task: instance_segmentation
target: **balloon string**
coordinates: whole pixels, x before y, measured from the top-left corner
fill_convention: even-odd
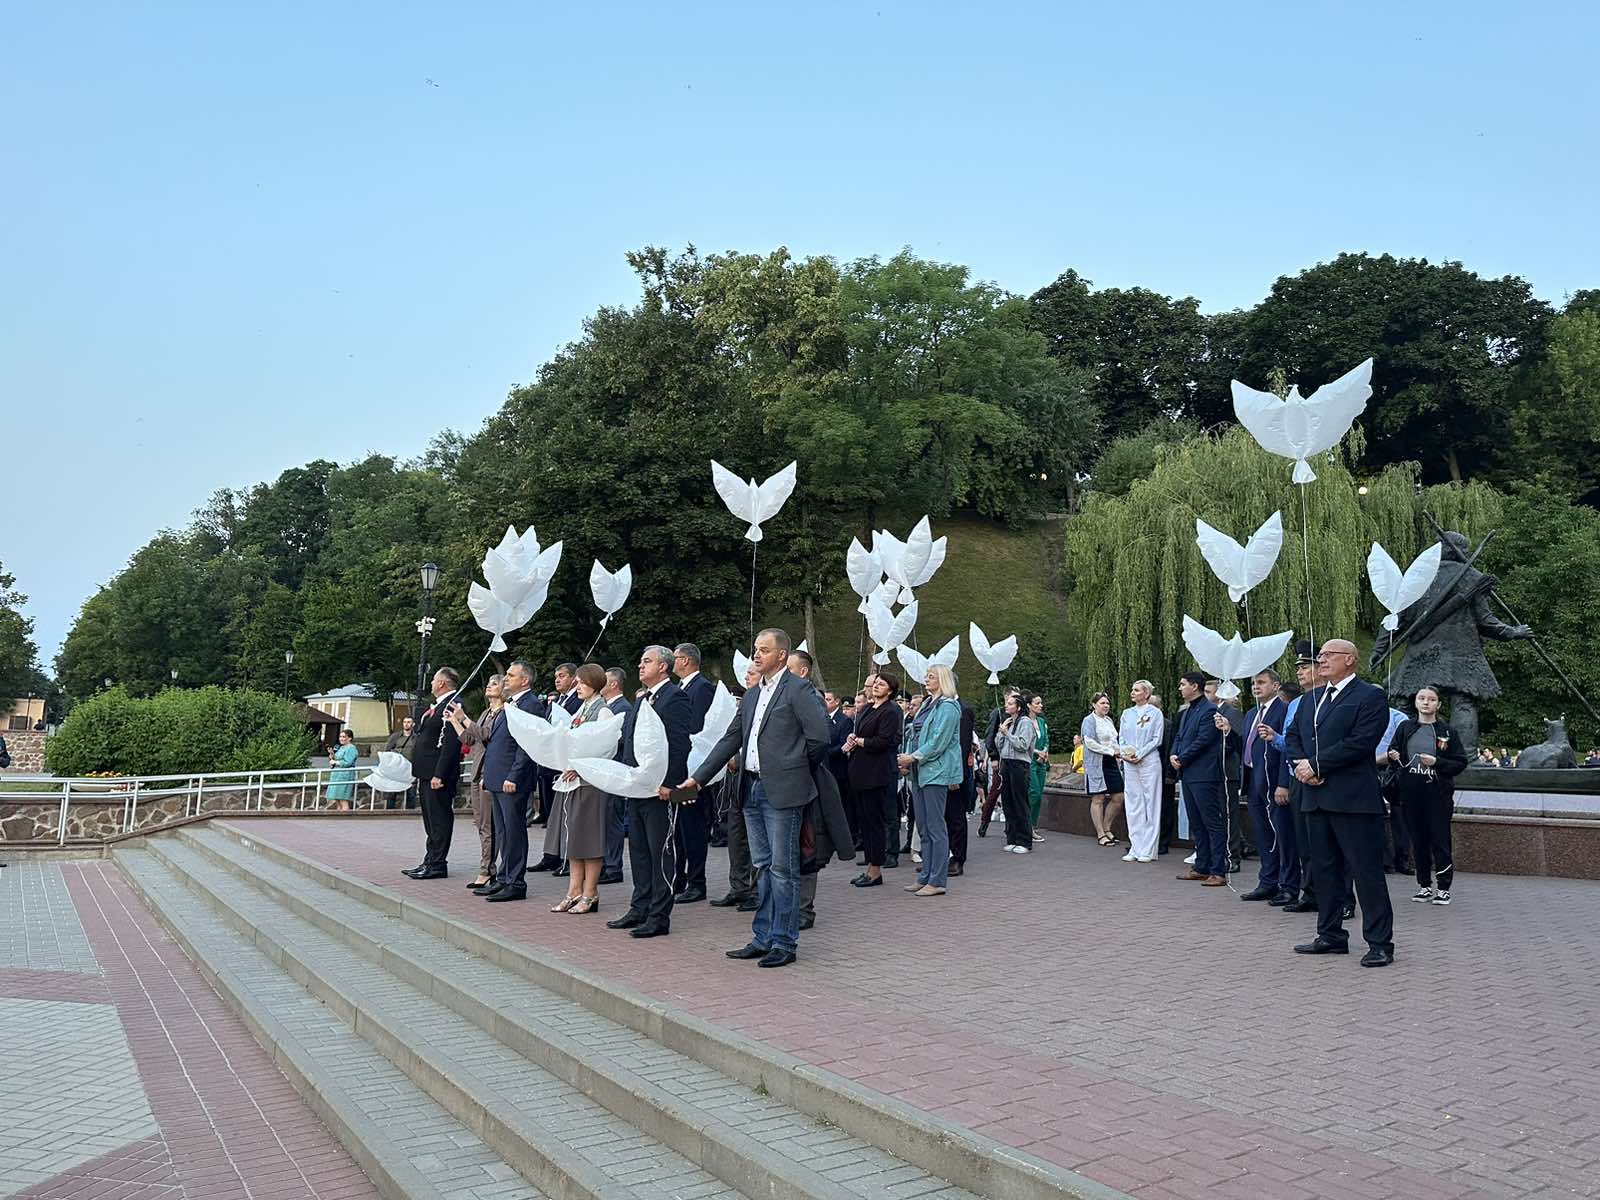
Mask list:
[[[754,634],[754,614],[756,579],[756,559],[759,543],[752,542],[752,557],[750,591],[749,626],[749,638],[753,648]]]
[[[605,621],[603,620],[595,639],[583,656],[582,661],[586,662],[589,661],[605,630]]]
[[[1313,658],[1313,692],[1316,686],[1314,657],[1319,648],[1315,636],[1311,588],[1311,573],[1309,559],[1309,530],[1308,507],[1306,484],[1302,482],[1299,486],[1302,515],[1302,548],[1304,571],[1305,612],[1309,643]],[[1314,755],[1320,765],[1320,741],[1318,725],[1319,713],[1313,709],[1313,741]]]
[[[465,692],[467,687],[488,660],[493,651],[493,642],[491,646],[477,665],[464,681],[455,688],[454,694],[457,699]],[[439,737],[435,749],[442,748],[444,730],[442,722]]]

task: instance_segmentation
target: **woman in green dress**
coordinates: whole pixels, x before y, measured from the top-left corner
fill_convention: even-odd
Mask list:
[[[1029,713],[1037,726],[1037,738],[1034,746],[1029,789],[1029,805],[1033,829],[1032,838],[1035,843],[1045,839],[1038,829],[1043,793],[1049,769],[1049,729],[1042,715],[1043,701],[1041,696],[1035,695],[1029,707]]]
[[[337,811],[348,811],[354,798],[356,773],[354,769],[360,752],[354,744],[352,732],[345,727],[339,734],[339,745],[330,756],[330,766],[334,768],[330,774],[327,798]]]

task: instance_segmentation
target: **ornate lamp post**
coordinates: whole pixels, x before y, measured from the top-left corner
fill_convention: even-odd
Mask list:
[[[434,624],[432,613],[433,595],[439,573],[438,566],[429,561],[420,567],[422,590],[422,614],[416,625],[421,638],[421,642],[416,691],[413,706],[414,712],[421,703],[423,696],[427,694],[429,641]]]
[[[175,689],[178,678],[178,671],[175,667],[170,669],[170,676],[172,683],[172,685]]]
[[[284,653],[285,670],[284,675],[284,698],[288,699],[289,672],[294,658],[294,652],[287,649]]]

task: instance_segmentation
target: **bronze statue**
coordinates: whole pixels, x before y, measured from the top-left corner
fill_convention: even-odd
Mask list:
[[[1489,604],[1496,577],[1473,568],[1466,538],[1457,531],[1442,532],[1443,553],[1438,574],[1422,598],[1401,614],[1399,633],[1384,630],[1373,647],[1373,666],[1388,655],[1396,638],[1405,638],[1410,645],[1389,683],[1390,697],[1409,699],[1423,686],[1435,687],[1448,710],[1449,720],[1470,760],[1477,752],[1479,728],[1478,702],[1498,697],[1502,692],[1484,653],[1483,638],[1508,641],[1534,638],[1530,626],[1506,624],[1493,614]]]

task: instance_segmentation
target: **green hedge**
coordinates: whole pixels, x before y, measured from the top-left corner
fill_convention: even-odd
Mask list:
[[[77,705],[47,746],[47,763],[55,774],[76,776],[106,771],[130,775],[155,775],[296,768],[305,766],[314,741],[294,709],[287,701],[268,694],[212,686],[200,689],[169,689],[147,699],[133,698],[120,688],[105,691]]]

